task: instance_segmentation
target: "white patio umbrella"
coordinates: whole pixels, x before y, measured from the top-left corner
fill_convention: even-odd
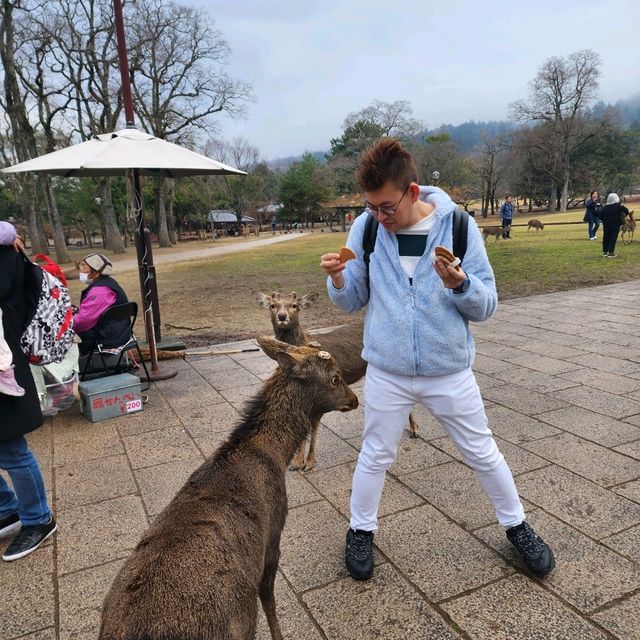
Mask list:
[[[244,175],[247,173],[141,131],[131,125],[124,129],[107,134],[99,135],[93,139],[2,169],[3,173],[31,172],[71,177],[90,177],[127,175],[132,181],[131,204],[135,216],[138,235],[136,245],[139,267],[145,327],[151,358],[153,380],[162,379],[176,373],[164,375],[158,369],[152,306],[159,310],[155,285],[155,273],[150,242],[145,244],[140,175],[168,177],[180,177],[198,175],[233,174]]]
[[[141,175],[168,177],[176,177],[198,175],[231,174],[247,175],[242,171],[134,128],[126,128],[112,133],[99,135],[95,138],[21,163],[1,170],[5,173],[29,172],[50,174],[68,177],[88,177],[125,175],[133,169],[138,169]]]

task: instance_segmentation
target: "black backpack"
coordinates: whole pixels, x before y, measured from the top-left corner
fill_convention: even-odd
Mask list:
[[[459,258],[462,264],[467,248],[467,234],[469,218],[468,212],[456,209],[453,214],[452,218],[453,234],[453,244],[452,251],[454,255]],[[367,284],[369,289],[368,275],[369,271],[370,255],[374,250],[377,237],[377,232],[379,223],[373,216],[369,216],[365,224],[365,228],[363,238],[364,261],[367,269]]]

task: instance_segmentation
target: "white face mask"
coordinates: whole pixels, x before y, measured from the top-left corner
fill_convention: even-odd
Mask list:
[[[84,283],[89,282],[89,274],[82,272],[80,272],[79,275],[79,280]]]

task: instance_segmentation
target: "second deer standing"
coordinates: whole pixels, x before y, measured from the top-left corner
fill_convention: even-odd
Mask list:
[[[306,333],[300,324],[299,311],[312,306],[319,297],[318,293],[305,294],[299,298],[294,291],[287,295],[276,292],[269,294],[257,291],[255,295],[260,305],[269,310],[275,336],[278,340],[295,345],[314,345],[330,352],[337,363],[347,384],[353,384],[361,379],[366,373],[367,364],[361,357],[363,346],[363,321],[339,327],[327,333],[312,335]],[[302,443],[290,466],[290,470],[311,470],[315,463],[317,432],[322,415],[318,415],[313,423],[309,451],[305,458],[306,442]],[[412,438],[418,437],[418,426],[411,414],[409,420],[409,431]]]

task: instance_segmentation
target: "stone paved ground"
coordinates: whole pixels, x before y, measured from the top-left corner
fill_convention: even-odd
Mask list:
[[[475,369],[495,435],[510,465],[534,526],[555,548],[558,568],[542,582],[529,577],[510,549],[477,482],[438,425],[420,408],[420,440],[405,439],[386,483],[376,544],[377,570],[371,582],[355,583],[346,576],[342,558],[351,476],[358,453],[363,411],[326,415],[320,430],[318,466],[312,473],[288,475],[290,511],[283,538],[277,593],[280,620],[286,638],[385,639],[640,639],[640,281],[519,299],[503,303],[495,320],[474,328],[478,353]],[[72,408],[29,437],[41,462],[60,528],[52,542],[24,560],[0,565],[0,638],[42,640],[96,637],[101,600],[113,577],[149,523],[203,459],[215,450],[238,417],[237,410],[271,372],[273,363],[260,352],[232,356],[214,356],[168,364],[181,370],[176,379],[156,384],[143,413],[91,425]],[[270,637],[261,619],[258,638]]]

